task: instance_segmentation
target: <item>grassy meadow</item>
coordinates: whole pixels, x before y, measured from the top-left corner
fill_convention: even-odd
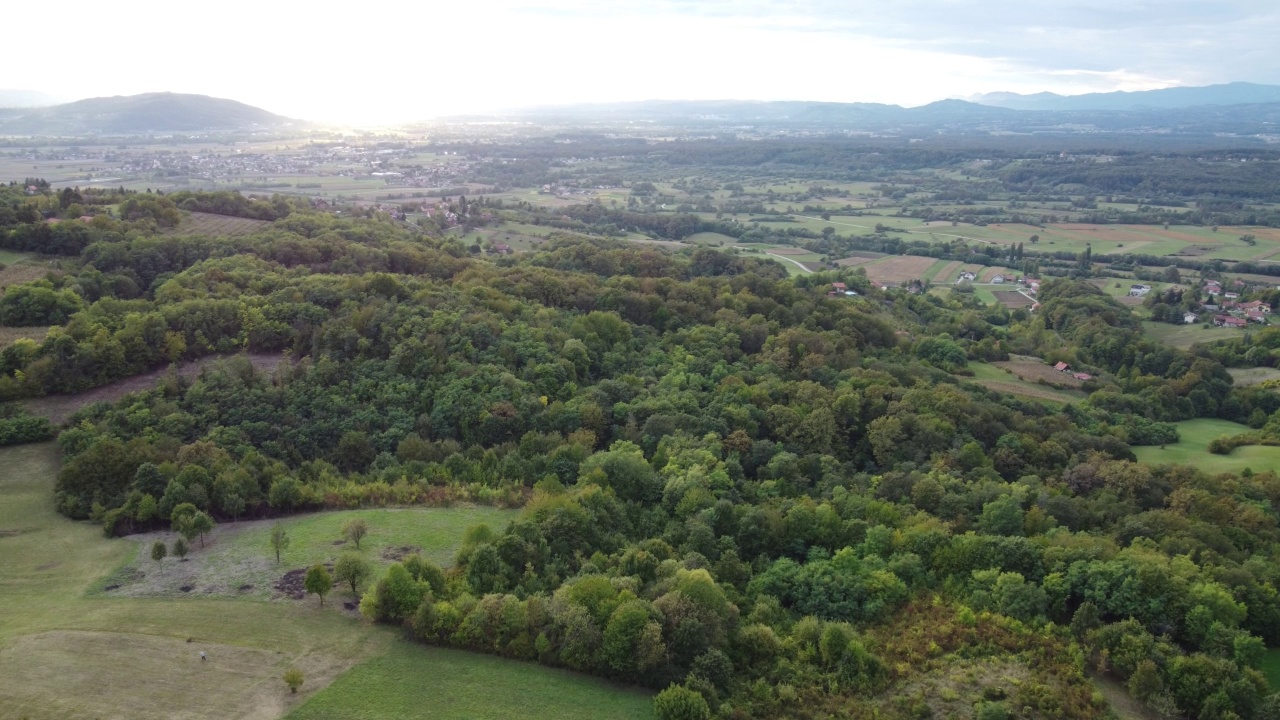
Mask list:
[[[1280,447],[1262,446],[1246,446],[1237,448],[1227,455],[1217,455],[1208,452],[1207,445],[1215,438],[1243,433],[1252,430],[1248,426],[1223,420],[1209,419],[1196,419],[1177,423],[1180,441],[1162,448],[1158,446],[1133,447],[1139,461],[1154,464],[1188,464],[1210,473],[1239,472],[1247,468],[1257,472],[1280,471]]]
[[[286,715],[351,670],[357,674],[343,685],[375,686],[385,707],[415,708],[420,718],[425,707],[439,708],[430,718],[509,717],[523,699],[538,698],[544,717],[588,717],[599,708],[614,708],[613,717],[650,717],[648,696],[638,691],[622,692],[602,681],[497,658],[439,651],[403,643],[394,629],[370,624],[331,602],[320,609],[314,599],[263,601],[201,593],[141,598],[122,597],[101,591],[104,577],[138,560],[138,538],[106,539],[96,524],[68,521],[54,511],[52,488],[58,465],[57,445],[45,443],[0,449],[0,563],[0,718],[39,720],[127,718],[133,720],[250,718],[268,720]],[[394,544],[419,545],[435,558],[450,556],[463,527],[478,520],[499,524],[512,513],[484,508],[461,508],[453,510],[354,511],[370,520],[367,553]],[[336,530],[351,512],[302,516],[286,521],[293,539],[287,560],[301,564],[335,551]],[[259,528],[245,528],[201,550],[197,540],[189,564],[221,552],[252,554]],[[396,717],[388,714],[360,715],[354,710],[325,715],[345,693],[326,694],[305,717]],[[307,679],[298,695],[291,695],[280,677],[289,666],[301,669]],[[255,551],[264,558],[269,551],[264,545]],[[547,688],[537,696],[531,686]]]

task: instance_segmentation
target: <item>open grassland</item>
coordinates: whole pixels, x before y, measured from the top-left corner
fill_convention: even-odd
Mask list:
[[[1188,464],[1210,473],[1228,472],[1237,473],[1247,468],[1257,472],[1270,471],[1280,471],[1280,447],[1260,446],[1248,446],[1237,448],[1228,455],[1216,455],[1208,452],[1207,445],[1215,438],[1249,432],[1252,428],[1230,421],[1211,419],[1197,419],[1177,423],[1180,439],[1178,443],[1161,448],[1157,446],[1134,447],[1134,451],[1139,461],[1154,464]]]
[[[1020,379],[1028,382],[1045,384],[1064,389],[1079,389],[1084,383],[1074,378],[1072,374],[1055,370],[1053,366],[1036,357],[1016,355],[1011,355],[1010,360],[992,363],[994,366],[1011,373]]]
[[[563,671],[453,650],[413,646],[398,641],[385,653],[353,669],[288,716],[288,720],[464,720],[594,720],[598,718],[646,720],[653,717],[651,696],[638,690]]]
[[[1185,350],[1197,343],[1210,343],[1243,336],[1246,330],[1212,326],[1205,328],[1202,323],[1176,325],[1162,322],[1144,321],[1142,324],[1146,335],[1156,341],[1176,348]]]
[[[127,598],[92,591],[109,571],[131,561],[139,546],[135,539],[105,539],[96,524],[67,521],[54,511],[52,489],[59,461],[55,443],[0,448],[0,567],[0,718],[39,720],[90,719],[272,720],[290,712],[355,665],[360,673],[342,687],[375,687],[383,707],[413,708],[414,717],[516,717],[522,702],[537,697],[544,714],[528,717],[650,717],[648,696],[591,679],[506,660],[419,648],[397,641],[395,630],[354,619],[331,603],[263,602],[206,596]],[[290,519],[296,534],[290,549],[301,561],[332,548],[332,522],[321,515]],[[310,717],[395,717],[353,708],[324,715],[345,697],[371,698],[357,689],[354,696],[345,691],[330,693]],[[280,677],[289,666],[303,670],[306,680],[299,694],[291,696]],[[360,664],[390,651],[397,653],[389,663]],[[449,545],[444,522],[428,530]],[[382,540],[394,539],[403,529],[388,529]],[[378,543],[375,527],[366,542]],[[439,714],[423,715],[428,708],[441,708]]]
[[[1264,367],[1254,368],[1234,368],[1228,369],[1228,373],[1232,375],[1235,385],[1241,387],[1250,387],[1271,380],[1280,380],[1280,369]]]
[[[737,239],[730,236],[714,232],[700,232],[687,236],[683,241],[690,244],[728,247],[738,243]]]
[[[180,235],[238,236],[252,234],[270,226],[270,222],[252,219],[198,212],[189,212],[177,227],[168,230],[165,234]]]
[[[29,339],[39,342],[43,340],[52,326],[32,326],[30,327],[0,327],[0,349],[10,346],[19,339]]]
[[[1079,402],[1086,395],[1080,391],[1055,387],[1023,378],[1003,366],[1009,363],[1000,363],[992,364],[971,362],[968,368],[974,372],[973,381],[991,390],[1034,399],[1056,402]]]
[[[100,584],[106,594],[133,596],[228,595],[263,599],[285,597],[298,592],[300,587],[283,590],[277,587],[290,572],[296,586],[305,568],[318,564],[332,564],[343,551],[358,552],[376,565],[383,566],[416,552],[444,567],[451,565],[465,530],[473,525],[486,524],[499,533],[518,513],[514,510],[468,506],[453,508],[372,509],[322,513],[288,518],[280,521],[292,541],[277,563],[269,551],[269,535],[274,522],[270,520],[222,524],[205,539],[203,548],[197,540],[187,561],[168,560],[158,565],[142,552]],[[341,528],[347,521],[363,518],[371,529],[358,548],[342,539]],[[141,548],[148,548],[156,539],[171,544],[178,536],[170,532],[134,535]],[[359,599],[350,597],[349,586],[336,589],[334,599],[356,603]]]

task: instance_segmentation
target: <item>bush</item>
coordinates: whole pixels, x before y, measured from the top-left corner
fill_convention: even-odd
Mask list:
[[[654,708],[659,720],[707,720],[710,716],[710,709],[705,699],[700,693],[678,685],[672,685],[654,697]]]
[[[54,428],[46,418],[23,415],[0,419],[0,446],[6,446],[26,443],[46,441],[54,436]]]
[[[291,692],[296,694],[299,687],[304,683],[304,675],[298,668],[291,668],[284,673],[283,680],[289,688]]]

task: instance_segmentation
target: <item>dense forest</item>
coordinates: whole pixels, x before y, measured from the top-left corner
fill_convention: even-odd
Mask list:
[[[1132,446],[1177,441],[1176,420],[1227,418],[1280,434],[1280,397],[1261,388],[1237,388],[1223,366],[1246,347],[1191,354],[1146,340],[1134,312],[1087,283],[1061,277],[1043,283],[1038,313],[984,306],[960,294],[942,297],[877,290],[855,269],[788,279],[777,264],[701,248],[669,253],[648,246],[561,233],[532,254],[491,260],[474,257],[459,243],[386,218],[341,219],[298,206],[200,195],[120,197],[135,217],[61,222],[83,234],[60,245],[67,272],[9,289],[0,301],[5,324],[57,325],[42,342],[21,339],[0,353],[0,396],[10,400],[85,389],[186,359],[232,354],[191,380],[173,373],[156,388],[80,411],[57,438],[65,460],[55,496],[62,514],[100,523],[111,536],[159,527],[189,507],[222,521],[327,508],[480,502],[524,507],[521,518],[506,528],[475,527],[448,571],[415,556],[397,564],[364,596],[362,612],[419,640],[565,667],[662,690],[656,701],[660,717],[927,717],[929,706],[977,702],[980,718],[1096,718],[1103,712],[1084,673],[1112,674],[1158,714],[1210,720],[1273,718],[1279,709],[1258,669],[1266,646],[1280,643],[1277,562],[1280,479],[1273,472],[1211,476],[1193,468],[1135,463]],[[1064,361],[1095,375],[1081,404],[1048,404],[1001,394],[968,382],[970,361],[1006,359],[1011,352]],[[260,233],[233,238],[156,235],[170,209],[232,212],[274,222]],[[934,681],[969,672],[1014,676],[1010,687],[950,700]],[[0,443],[47,438],[48,425],[13,411],[0,418]],[[30,203],[11,193],[15,228]],[[284,359],[267,372],[255,361],[268,354]],[[838,280],[859,296],[827,296]]]

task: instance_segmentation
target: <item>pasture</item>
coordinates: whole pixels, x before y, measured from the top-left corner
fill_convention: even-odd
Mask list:
[[[1022,377],[1005,367],[1009,363],[998,363],[994,364],[971,362],[968,367],[974,372],[973,382],[995,391],[1043,401],[1058,402],[1078,402],[1086,396],[1082,391],[1052,386]]]
[[[105,540],[97,524],[69,521],[54,512],[52,487],[59,463],[56,443],[0,448],[6,472],[0,475],[0,695],[0,716],[33,720],[185,718],[191,720],[238,718],[273,720],[298,707],[355,666],[359,673],[346,683],[378,688],[382,707],[416,708],[439,707],[450,713],[434,717],[508,717],[530,697],[542,704],[541,717],[586,717],[600,707],[619,717],[651,718],[648,696],[640,691],[621,690],[603,682],[508,660],[414,647],[397,640],[397,630],[354,619],[327,602],[322,610],[313,602],[270,602],[196,594],[179,597],[125,598],[94,591],[111,570],[132,562],[140,546],[135,538]],[[332,532],[341,519],[316,515],[289,519],[297,535],[289,549],[301,561],[334,548]],[[332,693],[305,717],[395,717],[350,708],[326,715],[346,693]],[[439,519],[423,532],[438,539],[442,553],[450,546],[449,532],[468,521]],[[287,667],[299,667],[307,678],[298,695],[291,695],[280,678]],[[394,520],[388,520],[383,541],[404,537]],[[385,664],[365,662],[395,652]],[[376,526],[365,542],[378,543]],[[406,680],[433,677],[432,683]]]
[[[647,720],[654,717],[651,698],[646,692],[551,668],[450,649],[416,646],[402,641],[394,643],[387,652],[354,668],[287,716],[288,720],[451,720],[465,718],[479,720],[593,720],[600,717],[621,720]]]
[[[195,541],[190,556],[182,562],[173,559],[157,564],[142,552],[100,583],[108,596],[140,596],[221,595],[263,599],[287,597],[298,588],[280,589],[288,572],[300,578],[299,570],[318,564],[332,564],[343,551],[354,550],[381,567],[416,552],[444,567],[451,565],[464,531],[472,525],[485,524],[499,532],[518,515],[517,511],[478,506],[448,508],[371,509],[321,513],[287,518],[279,522],[291,538],[290,546],[282,552],[279,564],[270,552],[269,536],[275,520],[223,523],[205,538],[204,547]],[[342,524],[355,518],[367,521],[370,530],[358,549],[341,537]],[[170,531],[131,536],[145,549],[158,539],[170,545],[178,536]],[[348,588],[336,588],[334,600],[354,601]]]
[[[1187,324],[1173,324],[1161,322],[1143,321],[1142,326],[1146,335],[1156,341],[1184,351],[1197,343],[1210,343],[1244,336],[1245,330],[1213,326],[1203,327],[1203,323]]]
[[[1188,464],[1209,473],[1231,472],[1236,473],[1248,468],[1256,472],[1270,471],[1280,471],[1280,447],[1262,446],[1246,446],[1237,448],[1228,455],[1217,455],[1208,452],[1207,447],[1212,439],[1252,431],[1248,426],[1223,420],[1209,419],[1196,419],[1177,423],[1180,441],[1162,448],[1155,446],[1133,447],[1139,461],[1151,464]]]
[[[1280,380],[1280,368],[1256,367],[1254,368],[1229,368],[1228,372],[1233,377],[1235,385],[1239,387],[1250,387],[1271,380]]]

